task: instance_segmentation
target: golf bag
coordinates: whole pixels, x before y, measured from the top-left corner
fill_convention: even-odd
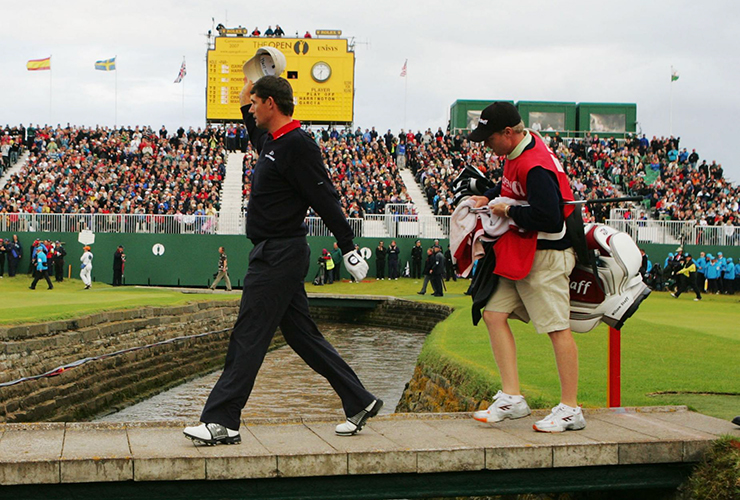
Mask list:
[[[575,332],[583,333],[592,330],[602,321],[616,329],[621,329],[625,321],[634,314],[640,304],[651,292],[639,274],[642,258],[638,247],[629,235],[605,225],[597,224],[588,224],[585,228],[586,241],[592,261],[588,263],[578,262],[570,276],[570,300],[571,308],[570,317],[571,329]]]

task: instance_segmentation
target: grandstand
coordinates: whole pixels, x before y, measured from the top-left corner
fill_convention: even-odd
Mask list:
[[[88,228],[98,231],[243,234],[252,170],[257,157],[238,126],[212,126],[203,129],[154,132],[149,126],[117,129],[76,127],[23,129],[6,127],[6,136],[24,145],[12,169],[5,169],[0,180],[0,222],[0,230],[19,231],[30,228],[65,230]],[[597,205],[584,217],[590,221],[609,221],[630,232],[639,242],[658,243],[738,244],[740,231],[736,231],[739,189],[724,178],[720,164],[709,163],[679,147],[680,139],[628,135],[623,139],[587,133],[582,137],[544,136],[572,179],[572,189],[585,199],[629,195],[645,196],[644,203],[606,208]],[[339,193],[341,206],[358,235],[373,237],[446,237],[453,200],[452,181],[463,164],[473,165],[497,183],[502,173],[502,162],[480,145],[467,142],[463,133],[406,132],[379,134],[373,130],[324,128],[310,130],[322,152],[328,173]],[[306,217],[311,236],[330,234],[310,210]]]

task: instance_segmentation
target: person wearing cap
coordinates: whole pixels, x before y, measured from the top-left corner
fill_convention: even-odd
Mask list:
[[[90,246],[83,246],[83,253],[80,259],[81,264],[80,269],[80,277],[84,285],[85,285],[84,289],[91,289],[91,276],[93,256]]]
[[[359,282],[367,275],[368,265],[354,247],[354,234],[341,208],[338,195],[330,179],[316,143],[293,117],[294,108],[293,91],[288,80],[268,74],[253,83],[248,79],[240,94],[241,113],[252,144],[259,155],[254,167],[246,221],[246,234],[253,244],[243,288],[241,305],[231,336],[223,372],[210,394],[200,417],[201,425],[185,428],[184,434],[195,442],[210,444],[230,444],[240,442],[241,411],[248,400],[260,367],[278,325],[286,341],[312,369],[326,378],[341,399],[346,421],[336,426],[335,433],[341,436],[351,436],[362,430],[368,419],[376,415],[384,403],[365,388],[357,375],[323,336],[311,317],[304,282],[312,254],[306,238],[305,217],[309,206],[317,213],[334,236],[343,254],[344,267]]]
[[[548,416],[534,423],[534,430],[545,432],[559,432],[582,429],[587,424],[577,403],[578,373],[578,351],[570,328],[569,277],[575,264],[575,253],[565,227],[565,220],[573,211],[573,206],[562,204],[574,199],[567,176],[559,162],[538,134],[527,130],[516,108],[508,102],[496,102],[483,110],[477,128],[468,136],[471,142],[481,142],[500,157],[505,157],[502,182],[481,196],[473,196],[477,207],[488,205],[493,215],[510,219],[519,228],[510,229],[497,240],[493,248],[496,258],[494,273],[498,278],[498,285],[486,304],[483,318],[487,326],[494,357],[499,369],[502,387],[487,410],[475,412],[475,420],[489,423],[528,416],[531,412],[520,390],[515,341],[508,323],[509,319],[532,320],[537,333],[547,333],[553,346],[561,387],[561,399]],[[524,206],[496,201],[498,197],[528,204]]]
[[[36,285],[41,278],[45,279],[48,285],[48,289],[51,290],[54,288],[50,280],[48,273],[48,269],[47,249],[43,243],[39,243],[36,248],[35,263],[36,269],[33,282],[29,287],[31,290],[35,290]]]
[[[123,276],[126,257],[124,253],[124,247],[121,245],[119,245],[114,253],[113,260],[113,277],[112,286],[121,286]]]
[[[735,289],[734,284],[736,277],[735,268],[735,264],[732,258],[728,257],[726,260],[725,268],[723,272],[723,294],[734,295]]]
[[[707,289],[708,293],[718,294],[720,290],[718,280],[721,275],[721,264],[717,258],[711,254],[707,255],[708,262],[706,266],[706,277],[708,284]]]
[[[684,292],[690,288],[696,295],[695,301],[700,301],[702,299],[699,287],[696,282],[696,266],[691,255],[687,253],[684,257],[681,268],[676,274],[678,283],[676,293],[671,293],[671,297],[678,298]]]

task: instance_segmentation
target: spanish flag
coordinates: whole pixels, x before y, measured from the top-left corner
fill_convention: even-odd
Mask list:
[[[27,69],[30,71],[49,70],[51,69],[51,65],[50,61],[51,57],[48,57],[44,59],[32,60],[27,61]]]

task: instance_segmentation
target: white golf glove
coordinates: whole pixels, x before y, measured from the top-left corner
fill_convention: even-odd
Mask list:
[[[361,282],[366,277],[369,267],[365,260],[362,257],[356,249],[344,255],[343,256],[344,265],[357,282]]]

